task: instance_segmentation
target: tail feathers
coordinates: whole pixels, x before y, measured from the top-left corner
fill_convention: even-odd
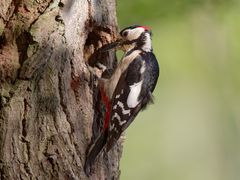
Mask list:
[[[96,158],[100,152],[103,148],[107,141],[107,130],[104,131],[104,132],[100,134],[100,135],[96,140],[90,147],[88,151],[87,157],[85,163],[84,170],[87,176],[89,176],[91,173],[91,168],[94,163]]]
[[[106,152],[109,152],[116,143],[120,137],[122,135],[120,134],[119,134],[115,133],[117,134],[112,134],[112,136],[111,136],[107,139]]]

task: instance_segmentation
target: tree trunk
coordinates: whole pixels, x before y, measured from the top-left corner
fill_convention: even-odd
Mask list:
[[[116,23],[115,0],[109,0],[1,0],[0,5],[0,145],[0,171],[1,179],[103,179],[119,179],[119,164],[122,148],[121,143],[117,144],[113,150],[108,153],[103,152],[97,159],[93,169],[93,173],[89,178],[85,175],[83,168],[85,161],[86,151],[91,141],[92,134],[99,132],[101,122],[93,121],[98,111],[95,107],[97,100],[96,78],[90,72],[88,66],[88,60],[95,50],[115,38],[117,30]],[[116,61],[114,53],[107,53],[98,59],[113,68]]]

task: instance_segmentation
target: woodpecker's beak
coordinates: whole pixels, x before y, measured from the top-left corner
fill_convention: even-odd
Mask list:
[[[109,44],[107,44],[102,47],[101,48],[102,53],[103,52],[107,52],[108,51],[116,48],[122,43],[118,40],[115,41]]]
[[[121,49],[121,48],[126,42],[125,38],[124,40],[121,36],[119,36],[116,41],[115,41],[111,43],[107,44],[100,48],[100,51],[104,52],[114,49]]]

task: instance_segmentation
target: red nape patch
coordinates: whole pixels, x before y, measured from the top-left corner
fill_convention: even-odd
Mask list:
[[[140,27],[145,29],[146,30],[150,31],[150,27],[148,26],[140,26]]]
[[[108,128],[109,124],[110,118],[111,104],[106,94],[103,89],[104,88],[100,88],[101,96],[101,98],[106,108],[106,110],[104,122],[104,130],[106,130]]]

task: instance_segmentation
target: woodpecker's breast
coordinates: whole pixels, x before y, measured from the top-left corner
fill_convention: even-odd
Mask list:
[[[118,82],[120,77],[123,73],[128,67],[129,65],[141,52],[140,50],[135,50],[130,53],[131,54],[126,53],[116,69],[114,73],[110,79],[105,79],[103,80],[104,88],[109,97],[112,97],[114,91]]]

